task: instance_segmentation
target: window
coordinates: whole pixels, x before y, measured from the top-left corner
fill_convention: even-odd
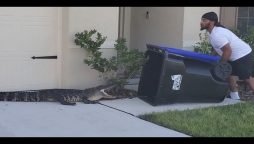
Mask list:
[[[237,29],[238,29],[242,32],[246,32],[248,28],[252,27],[253,25],[254,27],[254,7],[238,7],[237,10],[237,17],[236,22],[237,20],[236,24],[237,22]]]

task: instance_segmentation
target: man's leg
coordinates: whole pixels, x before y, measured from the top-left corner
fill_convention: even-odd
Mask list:
[[[237,77],[235,76],[230,76],[228,80],[229,84],[230,92],[230,94],[229,94],[232,99],[238,99],[236,100],[240,99],[238,92]]]
[[[250,78],[245,80],[245,81],[249,86],[251,89],[253,93],[254,91],[254,79],[251,75]]]
[[[228,83],[229,81],[229,87],[231,92],[237,92],[238,90],[237,80],[237,76],[232,76],[232,74],[229,78]]]

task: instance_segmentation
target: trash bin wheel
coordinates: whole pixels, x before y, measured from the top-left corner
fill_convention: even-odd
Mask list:
[[[227,62],[221,62],[217,64],[213,67],[212,72],[215,77],[216,78],[220,80],[221,81],[226,81],[229,76],[231,75],[232,71],[232,66]]]

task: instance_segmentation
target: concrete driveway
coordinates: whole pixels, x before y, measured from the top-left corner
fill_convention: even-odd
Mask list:
[[[220,103],[200,104],[175,104],[159,106],[154,107],[143,101],[137,98],[132,99],[123,99],[103,101],[100,102],[105,105],[97,104],[89,104],[79,103],[75,106],[66,106],[56,102],[0,102],[0,111],[1,115],[0,122],[0,136],[3,137],[188,137],[188,135],[159,126],[135,117],[141,114],[159,111],[173,110],[177,109],[180,110],[198,108],[212,106],[218,106],[237,103],[240,101],[227,99]]]

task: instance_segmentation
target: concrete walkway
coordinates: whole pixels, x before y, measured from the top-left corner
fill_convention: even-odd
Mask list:
[[[0,136],[3,137],[186,137],[187,135],[162,127],[122,112],[97,104],[87,104],[79,103],[75,106],[65,106],[58,103],[43,102],[39,103],[33,102],[0,102],[0,111],[1,115],[0,122]]]
[[[165,105],[153,106],[142,100],[138,98],[134,98],[132,99],[122,99],[106,101],[101,101],[101,103],[105,104],[112,107],[119,109],[132,114],[136,116],[148,113],[157,112],[161,112],[169,110],[178,110],[195,109],[208,107],[215,106],[220,106],[234,104],[241,102],[240,100],[234,100],[229,98],[223,99],[225,100],[219,103],[178,103]]]
[[[0,111],[1,115],[0,122],[0,136],[3,137],[187,137],[189,136],[154,124],[140,119],[135,116],[146,113],[178,109],[179,110],[198,108],[212,106],[216,106],[239,103],[237,100],[225,99],[222,103],[198,104],[174,104],[154,107],[143,101],[137,98],[125,99],[102,101],[100,102],[108,106],[104,106],[99,104],[89,104],[79,103],[75,106],[66,106],[56,102],[0,102]],[[109,106],[134,114],[134,116],[108,107]]]

